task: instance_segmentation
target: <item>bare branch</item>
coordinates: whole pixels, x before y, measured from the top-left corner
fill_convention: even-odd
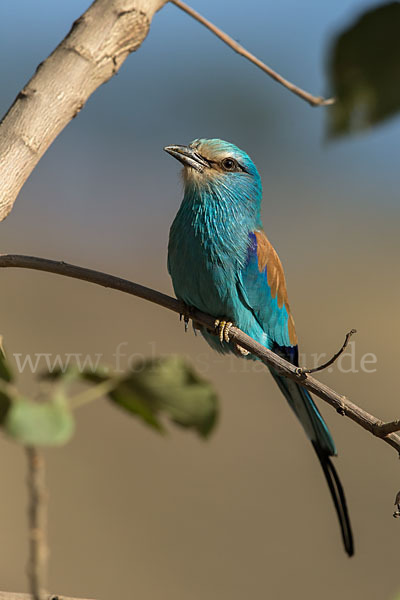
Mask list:
[[[47,491],[45,483],[45,467],[43,455],[34,447],[26,447],[26,454],[28,466],[28,475],[27,480],[29,501],[28,512],[29,534],[30,549],[29,553],[28,574],[30,591],[34,600],[45,600],[49,596],[46,592],[48,552],[47,539]]]
[[[317,97],[302,89],[292,83],[283,77],[247,50],[228,35],[193,9],[189,6],[180,0],[171,0],[169,1],[188,14],[207,28],[236,52],[254,64],[276,81],[298,96],[306,101],[312,106],[326,106],[331,105],[335,102],[334,98],[325,99],[322,97]]]
[[[95,0],[89,8],[73,25],[68,35],[45,61],[39,65],[35,73],[19,94],[0,124],[0,221],[8,215],[21,188],[46,150],[71,119],[77,115],[93,92],[117,72],[128,55],[139,47],[148,34],[150,23],[155,12],[161,8],[167,0]]]
[[[268,366],[272,367],[284,376],[292,379],[335,408],[339,414],[347,416],[359,425],[374,435],[381,438],[400,453],[400,436],[392,432],[400,429],[400,421],[385,423],[354,404],[343,395],[336,392],[324,384],[306,374],[298,374],[298,368],[263,346],[239,329],[232,325],[228,337],[259,358]],[[213,332],[215,328],[215,317],[203,313],[195,309],[190,308],[190,314],[187,314],[187,307],[180,301],[157,291],[124,279],[108,274],[59,261],[22,255],[0,254],[0,268],[12,267],[33,269],[57,274],[78,279],[127,293],[154,303],[177,313],[186,315],[196,323],[204,326]],[[396,423],[396,429],[393,428]]]

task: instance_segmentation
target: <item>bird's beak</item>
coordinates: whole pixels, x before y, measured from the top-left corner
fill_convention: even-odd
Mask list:
[[[177,145],[165,146],[164,150],[172,156],[181,162],[183,165],[191,167],[200,172],[203,172],[205,168],[209,168],[210,164],[192,148],[188,146]]]

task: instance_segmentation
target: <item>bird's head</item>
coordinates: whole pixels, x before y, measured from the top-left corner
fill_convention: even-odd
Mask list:
[[[221,198],[236,203],[245,202],[248,207],[251,202],[256,213],[259,211],[262,193],[261,180],[255,165],[249,156],[242,150],[230,143],[219,139],[196,139],[187,146],[176,145],[167,146],[163,149],[184,165],[183,175],[186,191],[190,193],[199,193],[203,196]]]

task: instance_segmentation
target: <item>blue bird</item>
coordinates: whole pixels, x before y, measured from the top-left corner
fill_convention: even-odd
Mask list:
[[[233,144],[217,139],[196,139],[188,146],[166,146],[165,151],[183,163],[184,198],[170,230],[168,253],[168,269],[172,279],[176,296],[187,305],[214,316],[218,327],[219,337],[205,328],[200,328],[203,336],[213,348],[223,353],[232,352],[254,359],[247,351],[229,340],[229,328],[233,323],[254,339],[293,364],[298,366],[298,347],[294,321],[289,305],[284,273],[279,257],[263,231],[260,213],[262,194],[262,183],[256,167],[248,155]],[[354,551],[352,532],[342,485],[330,458],[337,454],[335,444],[325,423],[310,395],[305,388],[269,369],[289,404],[300,421],[318,457],[331,493],[339,521],[345,549],[350,557]]]

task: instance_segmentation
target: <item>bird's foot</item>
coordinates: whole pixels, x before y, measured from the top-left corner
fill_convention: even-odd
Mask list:
[[[215,322],[214,326],[217,333],[219,337],[221,344],[225,341],[227,343],[229,343],[230,339],[229,334],[231,327],[232,329],[233,324],[231,321],[223,320],[216,319]]]
[[[215,330],[220,339],[221,345],[225,340],[226,344],[230,342],[230,331],[234,324],[230,321],[217,319],[215,321]],[[246,356],[250,354],[250,352],[236,343],[233,344],[235,352],[241,356]]]

